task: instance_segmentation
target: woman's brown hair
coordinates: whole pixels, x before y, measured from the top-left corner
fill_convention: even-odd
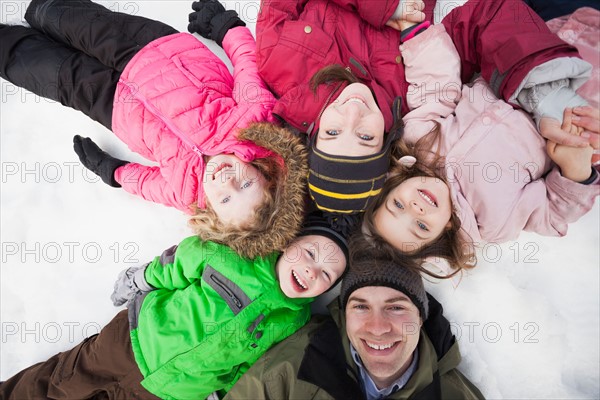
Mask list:
[[[316,72],[311,78],[309,82],[310,88],[315,93],[319,85],[324,84],[328,84],[336,82],[344,82],[349,84],[354,83],[360,82],[360,80],[348,69],[336,64],[325,67]]]

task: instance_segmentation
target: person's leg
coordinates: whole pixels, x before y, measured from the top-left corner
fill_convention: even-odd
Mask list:
[[[112,125],[112,113],[114,96],[120,72],[105,66],[97,60],[53,40],[36,30],[20,26],[0,25],[0,76],[14,84],[41,96],[57,101],[64,105],[83,112],[109,129]]]
[[[534,10],[545,22],[555,18],[573,13],[576,10],[583,7],[591,7],[600,10],[600,2],[597,0],[524,0],[526,4]]]
[[[549,30],[542,19],[521,0],[469,0],[464,5],[454,8],[442,21],[461,58],[461,75],[464,82],[468,82],[475,72],[480,72],[498,97],[508,101],[526,76],[533,68],[555,58],[562,57],[577,57],[577,50],[561,40]]]
[[[111,11],[100,5],[87,0],[32,0],[25,14],[26,21],[34,28],[40,30],[57,41],[68,45],[98,59],[103,64],[122,72],[127,62],[144,46],[155,39],[178,32],[175,29],[161,22],[137,16]]]
[[[71,350],[56,355],[45,362],[37,364],[20,372],[0,385],[0,398],[31,399],[94,399],[98,398],[119,399],[158,399],[139,384],[143,378],[135,361],[131,348],[127,311],[122,311],[97,335],[88,338]]]

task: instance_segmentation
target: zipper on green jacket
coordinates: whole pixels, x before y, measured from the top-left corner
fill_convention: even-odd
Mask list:
[[[228,287],[213,274],[210,275],[211,280],[221,287],[226,294],[232,299],[237,307],[241,310],[243,306],[241,302],[237,296],[230,291]]]

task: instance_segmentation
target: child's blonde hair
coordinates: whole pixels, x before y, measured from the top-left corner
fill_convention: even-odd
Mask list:
[[[437,278],[445,278],[453,276],[458,273],[464,268],[471,268],[477,265],[473,243],[468,234],[461,227],[461,221],[454,207],[450,217],[450,226],[443,231],[441,235],[430,243],[422,246],[417,251],[408,253],[400,251],[386,241],[377,231],[374,221],[374,213],[382,206],[390,192],[405,181],[414,177],[431,177],[439,179],[448,184],[445,172],[445,158],[439,155],[439,150],[434,151],[431,149],[439,149],[439,142],[441,138],[440,126],[436,123],[436,127],[412,146],[399,139],[392,155],[396,160],[405,155],[414,156],[418,160],[411,168],[397,163],[391,168],[389,176],[384,185],[379,196],[366,210],[363,221],[363,231],[373,246],[389,254],[396,253],[419,260],[420,271]],[[422,266],[425,260],[444,258],[455,271],[448,275],[438,275]]]
[[[269,123],[256,123],[241,131],[238,137],[240,141],[248,140],[275,153],[271,156],[254,160],[250,163],[265,177],[264,200],[254,211],[252,221],[239,226],[223,224],[208,203],[205,209],[196,208],[194,216],[190,219],[189,223],[195,233],[203,239],[225,244],[242,256],[252,258],[266,255],[274,251],[282,251],[298,232],[302,223],[304,212],[306,177],[308,173],[306,147],[288,130]]]

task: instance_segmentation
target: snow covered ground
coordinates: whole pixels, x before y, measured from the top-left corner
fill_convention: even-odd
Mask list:
[[[24,368],[77,344],[85,337],[95,333],[117,313],[109,298],[116,275],[122,268],[145,262],[190,234],[185,217],[178,211],[144,201],[121,190],[109,188],[81,166],[72,148],[72,135],[91,136],[102,147],[117,157],[143,162],[103,127],[77,112],[31,94],[0,79],[1,253],[0,284],[0,380],[6,379]],[[460,343],[463,356],[461,369],[489,398],[596,399],[600,397],[600,339],[599,208],[598,203],[591,212],[571,227],[566,238],[547,238],[523,233],[516,242],[486,246],[480,254],[478,267],[458,282],[431,283],[429,288],[445,306],[447,316]],[[184,31],[191,1],[149,1],[102,2],[110,9],[158,19]],[[1,1],[1,22],[20,22],[28,1]],[[258,0],[224,2],[227,7],[237,9],[246,21],[255,22]],[[210,47],[223,57],[223,52],[210,42]]]

